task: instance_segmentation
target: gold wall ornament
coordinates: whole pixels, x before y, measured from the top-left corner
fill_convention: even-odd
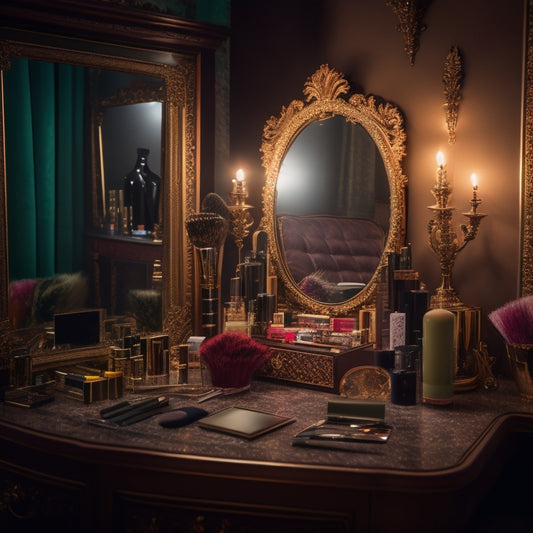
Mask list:
[[[303,91],[307,101],[293,100],[287,107],[283,106],[279,116],[268,119],[264,127],[261,150],[266,179],[263,191],[263,211],[259,229],[264,230],[268,237],[268,246],[272,270],[268,274],[278,276],[278,306],[282,308],[338,316],[348,315],[360,307],[372,301],[377,283],[386,264],[387,252],[398,252],[405,239],[405,225],[406,217],[405,194],[407,179],[402,170],[401,163],[405,155],[406,136],[403,125],[403,118],[398,108],[371,95],[367,96],[357,93],[349,95],[350,89],[342,74],[326,65],[321,65],[317,71],[309,78]],[[311,124],[333,116],[343,117],[348,123],[360,125],[372,139],[382,160],[388,179],[390,202],[390,220],[382,256],[373,277],[357,295],[343,302],[335,303],[320,302],[303,293],[295,282],[285,260],[285,252],[280,241],[276,212],[278,179],[283,159],[300,132]]]
[[[404,48],[408,56],[411,65],[414,65],[416,54],[420,46],[419,37],[421,32],[425,31],[427,27],[423,22],[423,17],[427,7],[427,0],[388,0],[385,4],[391,8],[398,18],[399,23],[397,27],[398,31],[403,33],[405,45]]]
[[[462,97],[461,95],[462,83],[464,75],[462,58],[458,48],[454,46],[451,49],[445,60],[443,78],[445,102],[444,106],[446,114],[446,120],[448,131],[448,140],[449,144],[455,143],[456,137],[456,129],[459,107]]]

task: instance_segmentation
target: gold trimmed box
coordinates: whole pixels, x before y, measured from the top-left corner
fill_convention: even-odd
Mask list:
[[[369,344],[347,350],[329,351],[306,347],[266,340],[261,340],[261,342],[272,349],[272,356],[255,372],[254,377],[271,380],[283,383],[301,386],[338,393],[340,381],[347,371],[357,366],[374,365],[374,358],[371,345]]]

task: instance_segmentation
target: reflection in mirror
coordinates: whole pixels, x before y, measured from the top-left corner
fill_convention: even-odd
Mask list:
[[[148,203],[142,202],[149,216],[142,215],[142,222],[146,222],[148,232],[136,231],[137,235],[154,236],[154,224],[159,222],[159,201],[162,151],[163,105],[164,87],[161,79],[103,70],[97,70],[91,81],[94,94],[95,108],[93,112],[93,126],[97,128],[97,137],[99,166],[94,172],[100,175],[100,182],[95,201],[93,222],[113,234],[132,234],[131,220],[127,220],[127,214],[123,208],[126,178],[135,167],[139,149],[144,150],[145,158],[142,172],[144,181],[149,181],[153,175],[158,183],[153,195],[144,190],[144,196],[155,199],[150,205],[153,209],[148,210]],[[130,195],[126,194],[127,201]]]
[[[118,106],[107,108],[103,111],[102,126],[102,150],[106,191],[123,188],[123,179],[130,171],[136,158],[138,147],[146,147],[149,151],[150,169],[158,175],[161,175],[161,144],[162,102],[147,102],[135,104]]]
[[[390,210],[388,178],[379,150],[367,131],[359,124],[350,122],[341,116],[336,115],[330,118],[313,122],[305,127],[297,136],[284,157],[280,168],[276,192],[276,214],[281,248],[290,274],[300,289],[315,299],[328,303],[340,302],[351,298],[366,286],[378,267],[389,225]],[[318,236],[323,238],[333,253],[319,257],[314,253]]]
[[[123,190],[125,177],[135,164],[137,146],[147,147],[152,154],[151,164],[160,171],[162,144],[162,102],[144,100],[157,91],[161,94],[162,80],[145,76],[99,69],[16,58],[4,74],[5,93],[6,171],[10,290],[10,315],[13,328],[51,322],[54,314],[92,306],[105,307],[112,313],[131,313],[132,291],[152,289],[154,255],[161,261],[161,252],[152,251],[140,267],[133,257],[126,277],[117,282],[118,269],[107,275],[110,282],[104,283],[102,257],[90,264],[85,253],[88,243],[93,253],[103,257],[102,246],[94,247],[96,236],[86,233],[89,228],[102,229],[107,207],[102,201],[100,216],[90,218],[86,216],[91,210],[91,176],[86,173],[94,166],[86,159],[90,152],[86,147],[91,135],[93,117],[87,111],[95,100],[103,111],[100,151],[101,185],[100,197],[105,199],[111,189]],[[159,295],[155,312],[161,317],[161,299]],[[141,249],[129,254],[147,256]],[[109,294],[102,294],[101,286],[107,286]],[[139,87],[156,87],[149,93]]]
[[[405,189],[407,180],[402,171],[401,162],[405,154],[405,135],[402,116],[397,108],[390,104],[358,93],[346,96],[351,90],[343,75],[323,64],[306,82],[304,90],[306,101],[294,100],[276,117],[271,117],[265,126],[261,150],[266,171],[266,182],[263,192],[263,218],[260,225],[268,235],[273,271],[279,278],[279,303],[286,308],[335,316],[348,315],[367,303],[371,304],[388,252],[398,252],[405,239]]]

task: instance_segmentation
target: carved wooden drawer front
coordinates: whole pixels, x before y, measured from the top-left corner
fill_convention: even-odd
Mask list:
[[[90,531],[90,524],[82,525],[82,502],[85,485],[69,480],[47,476],[17,468],[0,462],[0,531],[43,531]]]
[[[122,531],[132,533],[145,533],[151,531],[162,533],[188,533],[192,532],[205,533],[263,533],[286,532],[317,533],[347,533],[354,530],[353,520],[349,513],[322,512],[274,507],[263,507],[212,501],[207,504],[201,501],[159,498],[157,496],[119,492],[115,494],[114,504],[113,531]]]

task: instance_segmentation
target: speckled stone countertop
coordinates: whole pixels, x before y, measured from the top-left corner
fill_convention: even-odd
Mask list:
[[[328,400],[339,399],[335,394],[255,380],[250,390],[235,395],[219,396],[199,404],[194,400],[165,393],[170,399],[171,407],[199,406],[211,413],[232,405],[261,410],[295,418],[293,423],[252,440],[206,430],[194,423],[186,427],[171,429],[162,428],[155,417],[122,428],[101,428],[88,423],[89,418],[97,418],[100,410],[117,402],[104,401],[86,405],[56,393],[55,401],[34,409],[27,409],[0,403],[0,420],[34,430],[87,443],[143,449],[173,454],[267,463],[311,465],[360,469],[381,469],[389,471],[429,472],[452,468],[460,464],[479,440],[503,415],[518,414],[533,415],[533,403],[522,402],[513,381],[502,380],[497,391],[480,390],[455,394],[453,405],[446,407],[435,407],[421,405],[406,407],[386,403],[386,421],[395,428],[386,444],[358,444],[355,451],[292,447],[292,437],[301,430],[325,417]],[[526,416],[524,424],[533,431],[533,419]],[[125,395],[126,400],[137,396]]]

